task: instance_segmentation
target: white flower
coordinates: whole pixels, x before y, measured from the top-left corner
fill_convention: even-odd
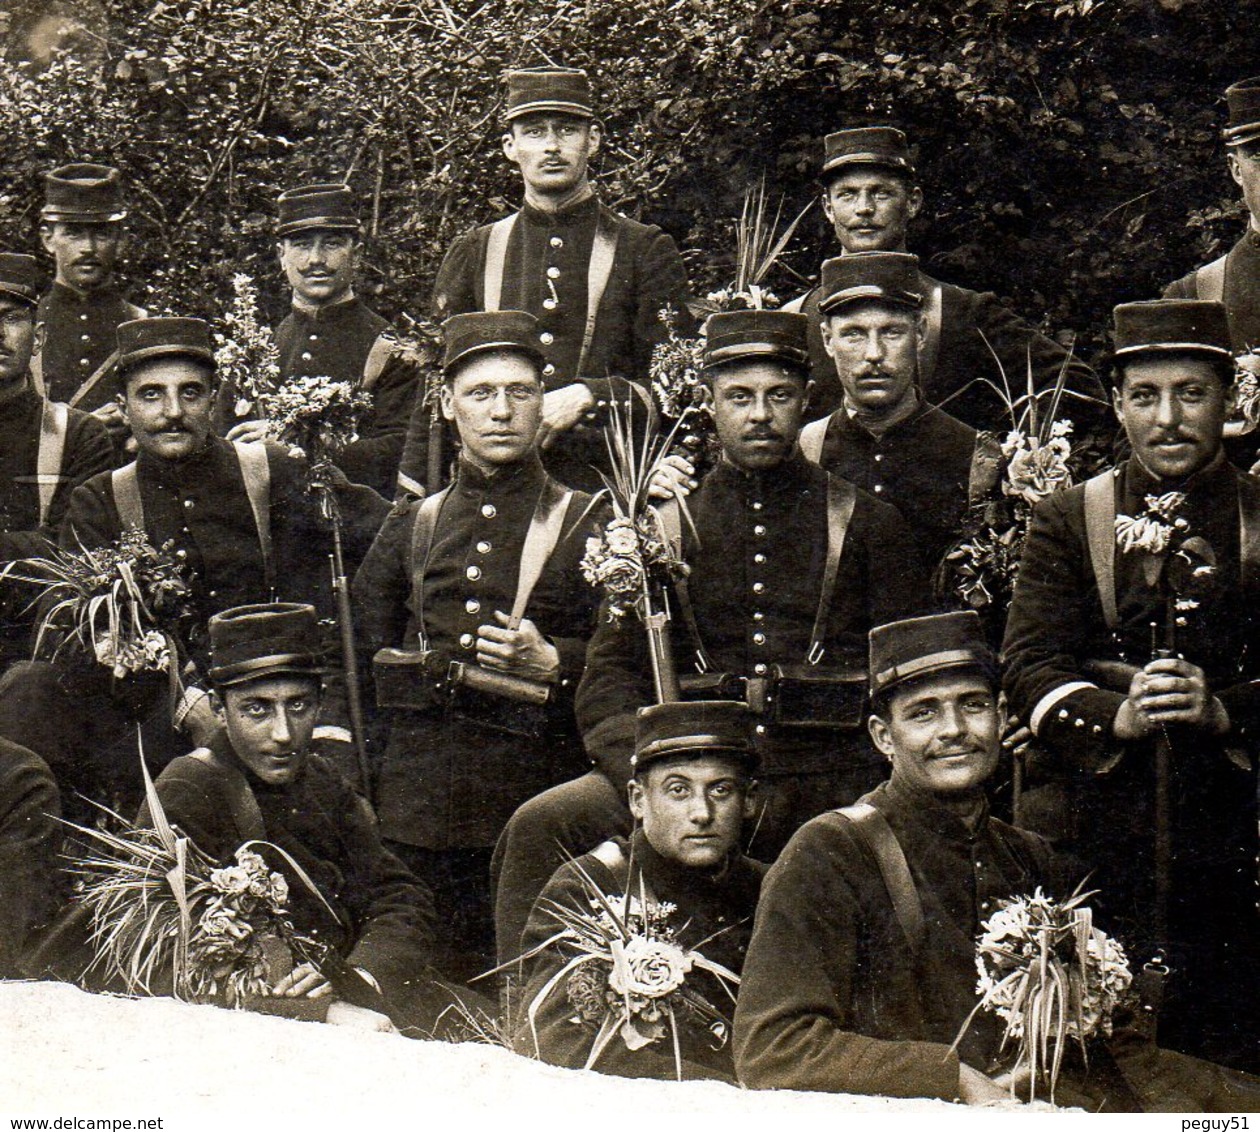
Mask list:
[[[613,943],[614,965],[609,977],[609,989],[620,995],[640,996],[649,999],[660,998],[673,992],[681,986],[692,967],[691,956],[677,945],[660,940],[647,939],[641,936],[633,936],[623,944]]]
[[[1117,515],[1115,522],[1115,529],[1118,546],[1122,553],[1141,551],[1154,555],[1162,554],[1167,548],[1173,528],[1146,516],[1135,518],[1124,515]]]

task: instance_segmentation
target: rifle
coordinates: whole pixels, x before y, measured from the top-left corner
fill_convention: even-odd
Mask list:
[[[364,795],[370,803],[372,799],[370,767],[366,745],[366,738],[349,587],[344,561],[340,513],[330,490],[324,492],[327,513],[331,521],[333,534],[333,552],[330,558],[333,592],[336,603],[348,707],[353,741]]]

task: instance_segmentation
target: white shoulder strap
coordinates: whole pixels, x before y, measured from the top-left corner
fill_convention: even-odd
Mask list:
[[[137,464],[133,462],[123,467],[116,469],[111,473],[111,487],[122,530],[133,529],[143,532],[145,528],[144,512],[138,481]]]
[[[361,382],[361,388],[365,391],[371,391],[394,353],[396,348],[395,340],[387,334],[380,334],[374,341],[369,351],[365,361]]]
[[[830,415],[821,419],[806,424],[802,429],[799,436],[799,443],[804,456],[810,463],[820,464],[826,437],[831,419]]]
[[[943,289],[939,282],[920,276],[929,285],[924,296],[922,315],[924,330],[924,338],[918,353],[920,387],[925,386],[933,374],[938,360],[942,325]]]
[[[602,214],[595,233],[588,273],[587,315],[575,375],[578,379],[583,376],[593,339],[600,305],[613,268],[620,226],[608,224]]]
[[[1115,561],[1116,545],[1115,528],[1116,512],[1114,471],[1105,471],[1086,481],[1084,488],[1084,514],[1088,552],[1099,593],[1105,623],[1108,629],[1114,631],[1119,624],[1115,577]]]
[[[264,566],[265,585],[269,593],[273,592],[275,584],[270,517],[270,499],[271,477],[265,443],[234,442],[233,446],[239,462],[248,499],[255,523]]]
[[[1194,277],[1196,298],[1200,300],[1223,301],[1227,254],[1196,270]]]
[[[43,407],[36,465],[36,480],[39,502],[39,525],[43,527],[47,523],[52,501],[58,485],[62,482],[61,472],[68,428],[68,407],[62,403],[45,401]]]
[[[518,584],[510,619],[509,629],[518,629],[533,591],[560,538],[564,520],[574,493],[548,478],[545,482],[523,544],[518,574]]]
[[[492,224],[488,235],[483,288],[483,310],[488,311],[499,311],[500,307],[508,241],[520,213],[514,213]]]

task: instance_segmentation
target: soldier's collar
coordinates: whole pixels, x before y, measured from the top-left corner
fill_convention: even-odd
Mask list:
[[[1130,490],[1143,494],[1161,494],[1172,491],[1188,493],[1205,484],[1209,484],[1228,473],[1232,468],[1222,447],[1209,463],[1184,480],[1172,481],[1161,479],[1148,469],[1135,454],[1129,458],[1126,485]]]
[[[313,318],[326,318],[340,312],[357,301],[357,297],[352,286],[344,297],[331,304],[316,305],[309,303],[300,297],[295,291],[292,295],[292,306],[295,311]]]
[[[798,444],[793,450],[777,467],[765,471],[751,472],[741,469],[723,455],[710,475],[719,476],[719,481],[746,490],[767,494],[798,490],[812,479],[817,467],[806,460]]]
[[[461,453],[456,462],[457,485],[464,490],[479,492],[496,488],[507,489],[541,481],[544,476],[543,466],[536,450],[532,450],[523,460],[501,466],[492,474],[488,474],[472,463]]]
[[[900,810],[917,823],[934,834],[948,840],[968,842],[983,835],[991,812],[983,790],[979,792],[977,807],[970,820],[964,819],[957,811],[943,803],[940,798],[926,791],[917,789],[895,778],[891,778],[881,787],[887,797]]]
[[[110,280],[89,291],[82,291],[59,280],[54,280],[50,290],[50,297],[54,297],[63,302],[72,302],[78,304],[92,303],[104,299],[111,299],[120,295],[121,293],[115,278],[111,276]]]
[[[731,866],[738,856],[738,850],[726,859],[717,870],[695,868],[663,856],[650,843],[640,826],[631,835],[628,854],[642,873],[650,889],[659,899],[679,903],[680,921],[685,922],[688,918],[688,910],[684,902],[688,893],[711,889],[716,884],[720,884],[730,874]]]
[[[578,194],[558,208],[552,209],[526,198],[522,206],[522,215],[528,218],[546,223],[562,219],[568,219],[589,212],[597,211],[599,204],[599,198],[592,185],[588,182],[583,193]]]
[[[843,411],[855,427],[867,433],[876,439],[881,439],[901,425],[922,415],[926,408],[926,404],[916,390],[912,389],[909,397],[887,418],[876,421],[864,416],[858,408],[851,405],[846,397],[843,403]]]

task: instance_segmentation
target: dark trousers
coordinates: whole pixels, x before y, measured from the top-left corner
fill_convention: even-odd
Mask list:
[[[438,928],[435,944],[433,965],[446,979],[458,984],[465,984],[494,967],[494,929],[490,891],[490,848],[427,849],[387,840],[385,846],[426,884],[432,892]],[[474,986],[493,993],[488,980]]]
[[[593,770],[582,777],[547,790],[517,808],[497,842],[491,867],[497,953],[500,964],[510,962],[520,954],[520,944],[533,904],[556,869],[567,860],[588,852],[611,837],[630,835],[634,823],[625,800],[601,772]],[[759,783],[757,814],[744,830],[745,852],[759,860],[772,863],[798,827],[824,811],[849,804],[878,784],[883,770],[874,763],[827,772],[771,776]]]

